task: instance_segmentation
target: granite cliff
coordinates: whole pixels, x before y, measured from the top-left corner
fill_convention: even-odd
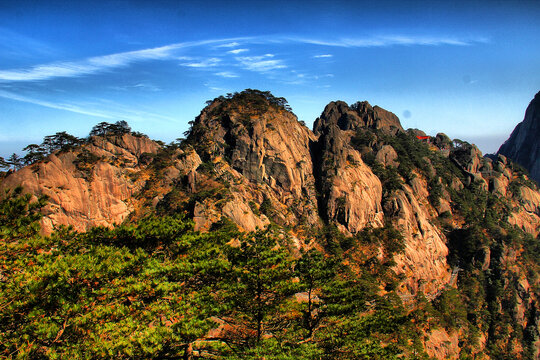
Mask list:
[[[133,196],[144,186],[145,180],[142,175],[145,165],[141,164],[141,156],[149,154],[155,154],[160,147],[157,143],[143,136],[134,136],[130,134],[124,134],[120,136],[91,137],[86,144],[70,151],[57,151],[43,160],[26,167],[6,177],[0,186],[4,189],[13,188],[20,185],[28,192],[36,196],[46,195],[49,199],[42,222],[43,232],[50,233],[56,225],[71,225],[81,232],[93,226],[110,225],[124,221],[135,209],[136,200]]]

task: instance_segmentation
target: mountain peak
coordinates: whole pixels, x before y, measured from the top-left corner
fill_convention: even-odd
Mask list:
[[[360,128],[380,129],[391,133],[395,133],[399,131],[403,131],[399,118],[394,114],[378,106],[372,106],[366,101],[356,102],[350,106],[343,101],[333,101],[327,105],[319,118],[315,121],[314,130],[315,134],[320,134],[324,128],[332,124],[336,125],[342,130],[356,130]]]
[[[497,153],[506,156],[527,169],[533,179],[540,183],[540,95],[539,91],[530,103],[526,110],[524,120],[516,126],[509,138],[500,148]]]

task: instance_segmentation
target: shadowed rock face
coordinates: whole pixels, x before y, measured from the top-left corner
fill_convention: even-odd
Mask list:
[[[530,103],[525,114],[524,120],[516,126],[510,137],[500,148],[498,153],[507,157],[526,168],[529,172],[531,177],[540,183],[540,92],[538,92]]]
[[[319,136],[314,164],[320,196],[320,205],[319,212],[324,219],[335,224],[344,232],[355,233],[367,226],[378,227],[383,225],[383,216],[381,204],[382,186],[380,181],[363,161],[360,153],[350,145],[351,139],[355,134],[355,130],[366,127],[366,122],[358,112],[350,108],[346,103],[340,101],[329,104],[315,123],[315,133]]]

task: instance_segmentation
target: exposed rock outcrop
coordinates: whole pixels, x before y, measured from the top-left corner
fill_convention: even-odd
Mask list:
[[[314,131],[316,134],[320,132],[320,127],[327,123],[331,123],[335,124],[342,130],[356,130],[359,128],[380,129],[389,133],[394,133],[398,131],[403,131],[399,118],[394,114],[377,106],[373,107],[366,101],[356,103],[350,106],[342,101],[336,101],[328,104],[325,108],[320,118],[314,122]]]
[[[403,190],[399,190],[388,200],[385,211],[387,215],[392,216],[395,225],[405,238],[405,249],[403,254],[396,257],[396,271],[406,275],[406,279],[403,283],[403,292],[415,294],[421,291],[428,296],[436,293],[450,281],[450,269],[446,260],[448,253],[445,237],[439,228],[433,224],[433,215],[427,205],[427,184],[419,180],[419,185],[415,186],[416,190],[408,186],[404,186]]]
[[[195,121],[188,142],[192,142],[202,157],[210,161],[218,156],[233,169],[260,189],[264,189],[268,198],[274,198],[277,203],[292,207],[297,219],[312,225],[318,224],[319,220],[317,211],[312,158],[310,148],[316,137],[308,128],[297,120],[296,116],[284,108],[273,103],[260,94],[241,94],[235,99],[217,99],[201,112]],[[254,199],[245,199],[246,203]]]
[[[516,126],[509,138],[498,150],[498,154],[504,155],[526,168],[529,172],[531,177],[540,183],[540,92],[538,92],[530,103],[525,113],[524,120]]]
[[[73,151],[59,151],[50,155],[44,160],[20,170],[6,177],[0,185],[3,190],[22,185],[25,191],[36,196],[48,195],[49,203],[44,210],[44,217],[42,221],[42,228],[45,233],[50,233],[55,225],[70,225],[80,232],[94,226],[106,226],[122,222],[135,208],[136,200],[134,196],[145,184],[144,175],[140,172],[145,168],[138,163],[142,155],[156,153],[160,146],[146,137],[137,137],[127,134],[117,137],[95,137],[90,139],[89,143]],[[92,154],[91,160],[86,159],[85,154]]]
[[[329,221],[337,224],[342,231],[349,233],[355,233],[367,226],[376,227],[383,226],[383,214],[381,205],[382,187],[380,180],[375,176],[369,167],[365,165],[359,152],[350,145],[351,138],[355,133],[354,129],[365,127],[365,122],[343,102],[330,103],[315,124],[315,131],[319,138],[316,154],[315,168],[314,172],[317,174],[319,190],[321,194],[320,209],[321,215]]]

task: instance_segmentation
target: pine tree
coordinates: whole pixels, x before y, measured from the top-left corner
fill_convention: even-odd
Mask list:
[[[305,292],[307,296],[307,301],[302,303],[303,327],[307,332],[307,338],[311,338],[315,329],[325,315],[322,302],[319,296],[324,286],[330,282],[333,276],[332,261],[325,258],[324,254],[314,249],[310,249],[302,254],[301,258],[297,262],[295,268],[295,273],[299,280],[299,291]]]
[[[242,239],[239,247],[232,247],[229,252],[229,259],[232,267],[226,290],[226,299],[231,310],[229,314],[238,330],[237,339],[232,339],[239,341],[245,345],[252,346],[259,343],[264,336],[279,333],[286,325],[281,307],[295,291],[295,287],[292,281],[293,276],[292,263],[289,253],[277,243],[276,237],[271,230],[266,230],[247,235]]]
[[[8,158],[7,162],[9,165],[17,170],[23,167],[23,162],[20,156],[15,153],[14,153]]]

